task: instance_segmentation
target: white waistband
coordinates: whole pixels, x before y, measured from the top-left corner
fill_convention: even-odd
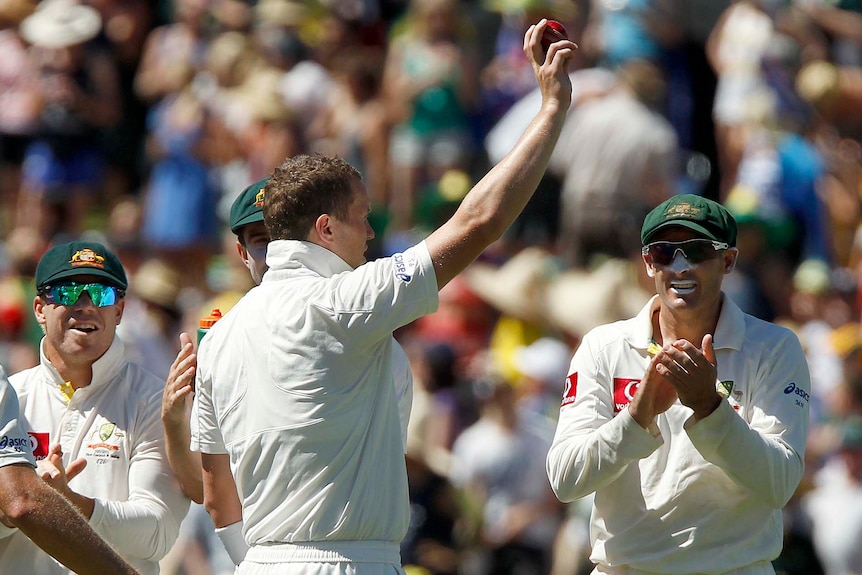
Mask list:
[[[319,542],[285,543],[269,543],[252,546],[245,557],[245,561],[257,563],[324,562],[383,563],[401,565],[400,546],[396,543],[388,541],[321,541]]]
[[[628,566],[620,566],[612,567],[604,565],[597,565],[591,575],[661,575],[661,573],[657,573],[639,570]],[[720,575],[776,575],[771,562],[760,562],[748,566],[724,572]]]

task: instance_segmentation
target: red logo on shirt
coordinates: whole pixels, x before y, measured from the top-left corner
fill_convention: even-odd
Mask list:
[[[613,382],[614,396],[614,412],[617,413],[630,404],[637,390],[640,379],[614,378]]]
[[[572,404],[575,400],[577,387],[578,374],[575,372],[567,377],[565,381],[565,387],[562,400],[561,407]]]
[[[38,460],[43,459],[48,455],[49,449],[49,433],[45,432],[28,432],[30,439],[30,446],[34,457]]]

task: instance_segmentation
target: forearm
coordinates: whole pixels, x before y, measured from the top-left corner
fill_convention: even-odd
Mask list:
[[[718,466],[740,485],[757,494],[758,498],[776,508],[783,507],[793,494],[801,479],[803,470],[803,454],[784,441],[780,433],[769,435],[754,429],[736,413],[727,401],[723,401],[712,415],[687,429],[688,434],[694,445],[706,460]]]
[[[82,575],[111,573],[124,574],[136,573],[105,541],[100,538],[83,517],[64,497],[43,481],[28,467],[22,466],[18,469],[4,469],[3,481],[14,489],[14,499],[7,498],[11,491],[3,493],[3,511],[9,521],[44,551],[55,558],[71,570]]]
[[[205,454],[201,455],[201,464],[204,487],[204,504],[213,521],[216,528],[223,528],[238,522],[242,521],[242,507],[234,480],[230,470],[230,460],[227,454]]]
[[[546,469],[553,491],[562,502],[570,502],[590,494],[618,478],[631,463],[649,456],[661,445],[661,441],[653,437],[633,419],[627,410],[623,410],[617,416],[592,430],[585,429],[568,431],[561,414],[561,426],[548,453]]]
[[[102,497],[96,498],[90,523],[96,531],[126,556],[151,561],[158,561],[172,548],[179,534],[179,526],[188,509],[189,501],[181,492],[164,458],[164,454],[155,444],[151,446],[141,446],[133,460],[128,473],[128,496],[118,500],[108,500]],[[114,480],[123,481],[121,476]]]
[[[561,104],[555,100],[546,103],[513,149],[481,179],[467,195],[452,218],[430,236],[427,241],[431,254],[439,254],[434,259],[439,287],[445,286],[451,279],[477,258],[486,247],[501,237],[521,212],[533,194],[545,171],[552,152],[565,120],[565,111],[561,109]]]
[[[63,494],[88,521],[91,518],[93,514],[95,506],[95,499],[79,494],[67,488],[67,489],[63,491]]]
[[[189,449],[190,441],[190,434],[187,420],[179,424],[173,424],[169,421],[163,420],[165,431],[166,455],[170,466],[184,494],[189,498],[197,503],[203,503],[203,484],[200,472],[201,467],[200,454]]]
[[[170,509],[162,502],[151,499],[130,501],[105,501],[99,500],[96,504],[91,522],[95,530],[126,556],[153,561],[163,558],[174,544],[179,535],[180,523],[188,508],[188,500],[176,501]]]

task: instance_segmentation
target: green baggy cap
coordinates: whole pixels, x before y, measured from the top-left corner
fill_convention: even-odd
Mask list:
[[[648,213],[644,220],[641,233],[641,243],[646,246],[659,231],[669,227],[676,226],[688,228],[709,239],[726,243],[733,248],[736,244],[737,232],[736,221],[728,210],[719,203],[694,194],[682,194],[674,196],[663,202]]]
[[[38,263],[35,275],[36,290],[41,290],[47,286],[58,283],[65,280],[69,281],[76,277],[83,276],[93,276],[101,278],[108,284],[125,290],[128,286],[127,278],[123,267],[118,257],[101,243],[90,241],[77,241],[54,246],[47,250]]]
[[[269,176],[250,185],[236,198],[231,207],[229,224],[231,230],[235,235],[239,235],[239,231],[241,227],[254,222],[263,221],[263,205],[265,193],[265,186],[269,180]]]

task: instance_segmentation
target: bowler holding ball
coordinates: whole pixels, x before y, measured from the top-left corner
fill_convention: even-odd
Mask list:
[[[262,280],[210,329],[198,350],[190,447],[201,454],[204,502],[227,547],[236,549],[237,575],[404,575],[399,547],[410,525],[410,505],[396,390],[393,366],[393,331],[439,308],[439,291],[504,234],[528,202],[544,174],[570,108],[572,87],[568,68],[576,46],[568,40],[555,41],[544,54],[541,43],[546,19],[526,30],[522,47],[541,91],[541,107],[512,149],[468,192],[451,218],[423,239],[399,253],[366,262],[367,242],[375,236],[368,220],[371,202],[359,172],[339,157],[297,155],[288,158],[270,175],[262,215],[271,240],[267,248],[268,269]]]

